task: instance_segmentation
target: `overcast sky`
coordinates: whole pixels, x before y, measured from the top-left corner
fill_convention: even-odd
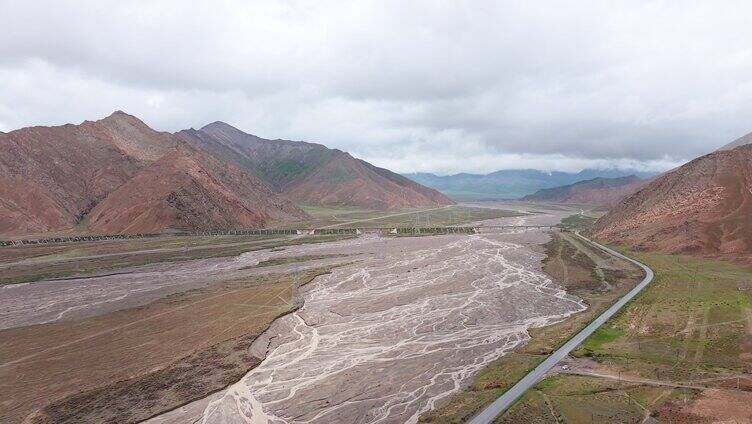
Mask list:
[[[0,0],[0,132],[32,125],[53,125],[101,118],[118,109],[134,114],[156,129],[172,131],[220,120],[262,137],[316,141],[397,171],[484,172],[510,168],[575,171],[587,167],[630,167],[661,171],[708,152],[752,130],[752,2],[616,1],[365,1],[68,1]]]

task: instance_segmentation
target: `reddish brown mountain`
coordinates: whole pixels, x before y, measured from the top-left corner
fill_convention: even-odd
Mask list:
[[[587,204],[606,206],[611,206],[637,191],[649,182],[634,175],[624,177],[612,178],[596,178],[558,187],[538,190],[536,193],[523,197],[522,200],[534,202],[545,202]]]
[[[160,232],[167,229],[188,230],[215,228],[245,228],[261,226],[271,220],[281,220],[305,216],[288,201],[276,195],[258,179],[234,166],[223,163],[190,147],[181,147],[170,152],[146,167],[111,194],[94,208],[88,217],[90,228],[101,233],[138,232]]]
[[[655,179],[645,187],[621,202],[596,223],[595,235],[599,238],[637,248],[676,252],[747,254],[752,252],[752,145],[746,144],[731,150],[720,150],[696,159]]]
[[[112,128],[108,121],[126,119],[120,114],[115,114],[98,122],[85,122],[80,125],[67,125],[56,127],[31,127],[0,135],[0,229],[2,233],[23,233],[59,230],[72,227],[97,203],[134,175],[144,165],[141,161],[124,153],[117,145],[111,134]],[[155,142],[163,141],[162,137],[155,137]]]
[[[300,217],[304,214],[289,202],[273,194],[255,177],[231,165],[221,165],[212,157],[196,150],[172,134],[154,131],[138,119],[122,112],[117,112],[99,121],[53,127],[33,127],[0,134],[0,234],[24,234],[66,230],[91,223],[92,230],[110,233],[160,231],[173,228],[188,229],[237,227],[262,224],[269,219]],[[188,205],[187,200],[199,202]]]
[[[200,130],[183,130],[178,135],[193,145],[214,155],[251,171],[279,192],[300,203],[357,206],[372,209],[388,209],[444,205],[453,203],[447,197],[435,190],[428,188],[388,170],[376,167],[364,161],[354,158],[347,153],[318,144],[284,140],[268,140],[245,133],[225,123],[215,122],[204,127]]]

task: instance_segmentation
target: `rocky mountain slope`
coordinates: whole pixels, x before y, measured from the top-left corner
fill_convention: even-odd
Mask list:
[[[154,232],[175,229],[187,230],[261,225],[271,219],[295,219],[305,214],[287,200],[274,194],[254,176],[232,165],[222,164],[211,156],[194,148],[172,134],[155,131],[136,118],[120,111],[102,120],[52,127],[31,127],[0,134],[0,234],[27,234],[76,229],[112,233]]]
[[[729,150],[720,150],[698,158],[680,167],[659,176],[643,188],[621,202],[596,223],[595,236],[613,243],[625,244],[636,248],[676,252],[747,254],[752,252],[752,145],[748,144]]]
[[[525,196],[521,200],[536,202],[575,203],[608,206],[614,205],[626,197],[632,194],[649,182],[634,175],[624,177],[612,178],[604,178],[600,177],[554,188],[542,189],[533,194]]]
[[[277,191],[300,203],[353,206],[375,209],[387,209],[444,205],[453,203],[447,197],[435,190],[428,188],[388,170],[376,167],[364,161],[354,158],[350,154],[318,144],[298,141],[278,140],[268,140],[248,134],[222,122],[215,122],[197,130],[192,129],[179,132],[178,136],[196,147],[251,171]]]

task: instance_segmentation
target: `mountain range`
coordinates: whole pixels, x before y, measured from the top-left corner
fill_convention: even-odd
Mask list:
[[[587,169],[576,173],[560,172],[547,172],[529,169],[519,170],[502,170],[488,174],[475,174],[463,173],[445,176],[441,176],[429,173],[421,173],[405,174],[405,176],[423,185],[439,190],[455,200],[481,200],[504,199],[517,199],[536,192],[541,189],[558,187],[596,178],[615,178],[633,175],[642,178],[653,177],[654,173],[614,169],[601,170]]]
[[[599,177],[563,186],[539,190],[533,194],[525,196],[520,200],[535,202],[569,203],[611,206],[637,191],[650,181],[633,175],[623,177],[609,178]]]
[[[752,135],[743,136],[718,150],[651,179],[648,173],[632,175],[620,170],[585,170],[578,173],[506,170],[485,175],[463,174],[444,176],[422,173],[402,176],[323,145],[299,141],[262,139],[221,122],[173,133],[156,131],[137,118],[118,111],[102,120],[48,127],[30,127],[0,134],[0,234],[19,235],[68,232],[137,233],[259,227],[275,222],[300,220],[308,217],[299,205],[338,205],[380,210],[446,205],[453,202],[439,190],[458,198],[523,198],[529,201],[586,203],[610,206],[610,211],[596,222],[593,235],[605,241],[637,248],[676,252],[743,254],[752,253]]]
[[[378,209],[451,204],[450,200],[441,194],[384,169],[378,168],[342,152],[312,143],[262,140],[221,123],[211,124],[199,130],[182,131],[177,134],[155,131],[134,116],[119,111],[101,120],[50,127],[30,127],[0,134],[0,234],[36,234],[54,232],[141,233],[206,229],[259,227],[273,221],[298,220],[308,216],[294,203],[333,204]]]
[[[285,140],[269,140],[248,134],[223,122],[215,122],[197,130],[185,130],[176,134],[195,147],[209,152],[254,174],[264,181],[274,190],[301,204],[319,204],[362,207],[376,210],[443,205],[453,203],[447,197],[436,190],[425,187],[405,177],[355,158],[348,153],[335,149],[330,149],[320,144]]]

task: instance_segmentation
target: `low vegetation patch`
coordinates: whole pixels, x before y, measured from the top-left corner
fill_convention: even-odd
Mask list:
[[[589,352],[597,351],[603,344],[612,342],[625,333],[622,330],[616,327],[609,325],[605,325],[597,329],[583,344],[581,348]]]
[[[595,222],[598,219],[584,214],[576,214],[568,217],[564,218],[558,226],[564,229],[569,230],[581,230],[585,231],[592,227]]]

